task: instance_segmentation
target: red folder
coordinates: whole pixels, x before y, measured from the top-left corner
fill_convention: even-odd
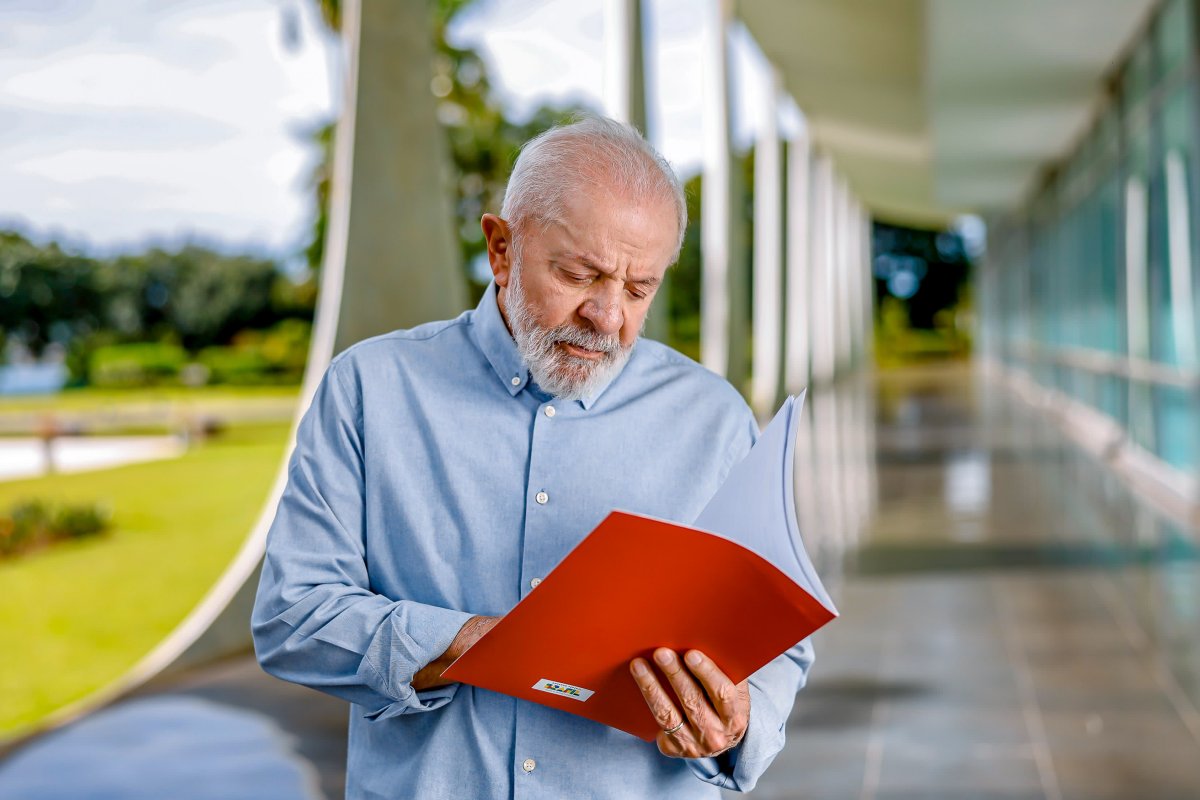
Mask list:
[[[699,649],[736,684],[837,616],[836,611],[805,551],[798,528],[793,497],[793,464],[800,404],[790,397],[744,460],[734,468],[692,527],[620,511],[613,511],[531,592],[443,673],[443,677],[573,713],[652,741],[659,729],[628,669],[631,659],[640,656],[650,661],[654,648]]]
[[[580,715],[650,741],[660,731],[629,671],[629,662],[638,655],[651,662],[654,648],[697,649],[710,656],[731,680],[738,683],[833,618],[834,614],[777,568],[748,549],[721,536],[656,519],[615,511],[590,533],[529,595],[443,673],[443,677]]]

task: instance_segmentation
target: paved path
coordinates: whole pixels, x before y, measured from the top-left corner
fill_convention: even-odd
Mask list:
[[[1173,526],[1133,503],[1121,486],[998,388],[979,384],[966,373],[939,371],[901,376],[811,401],[799,475],[802,523],[842,615],[818,636],[816,665],[788,726],[788,744],[753,796],[815,800],[972,800],[1002,798],[1185,800],[1200,797],[1200,572],[1196,532]],[[339,701],[265,677],[251,659],[239,659],[148,689],[108,711],[28,745],[0,765],[0,797],[28,800],[154,797],[291,800],[340,797],[344,786],[345,708]]]
[[[186,445],[179,436],[59,436],[52,440],[48,454],[43,440],[35,437],[0,437],[0,481],[40,476],[47,473],[51,464],[57,473],[70,473],[109,468],[126,464],[178,457],[186,451]]]

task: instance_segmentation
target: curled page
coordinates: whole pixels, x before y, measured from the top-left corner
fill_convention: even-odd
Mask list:
[[[836,610],[806,552],[797,520],[794,492],[795,450],[805,391],[797,397],[788,397],[746,457],[732,468],[724,482],[694,522],[694,527],[721,535],[752,550],[782,571],[836,615]]]

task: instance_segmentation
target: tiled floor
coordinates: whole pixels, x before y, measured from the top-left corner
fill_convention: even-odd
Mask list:
[[[835,451],[838,474],[823,478],[844,507],[820,511],[820,497],[807,509],[806,532],[820,543],[827,575],[845,567],[832,589],[842,617],[817,635],[817,658],[808,687],[798,696],[786,748],[759,784],[756,797],[813,799],[1056,798],[1087,800],[1200,798],[1200,567],[1196,533],[1165,522],[1134,503],[1122,487],[1000,388],[958,370],[885,377],[850,401],[845,395],[811,408],[816,460],[800,481],[813,481]],[[829,420],[831,410],[850,410],[849,419]]]
[[[1187,800],[1200,795],[1200,534],[1172,525],[1136,504],[1113,477],[1083,456],[1005,391],[960,369],[893,375],[810,398],[797,473],[798,506],[806,539],[842,615],[817,635],[817,662],[789,723],[787,747],[761,781],[754,797],[816,800],[969,800],[1031,798],[1078,800]],[[230,797],[223,787],[271,787],[254,797],[339,798],[343,787],[345,707],[334,699],[266,678],[248,658],[157,686],[85,722],[95,733],[71,738],[83,725],[33,743],[0,764],[0,797],[156,797],[155,786],[173,786],[175,798]],[[159,749],[136,770],[110,770],[88,776],[88,793],[78,793],[79,758],[105,759],[105,737],[119,736],[130,712],[160,719],[169,705],[174,748]],[[194,772],[196,752],[217,753],[205,733],[222,712],[243,732],[242,752],[206,769],[221,771],[221,779],[179,782]]]

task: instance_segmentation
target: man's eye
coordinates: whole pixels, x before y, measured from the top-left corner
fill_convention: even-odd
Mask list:
[[[592,277],[588,275],[583,275],[572,273],[568,273],[568,278],[572,281],[579,284],[586,284],[591,282]]]

